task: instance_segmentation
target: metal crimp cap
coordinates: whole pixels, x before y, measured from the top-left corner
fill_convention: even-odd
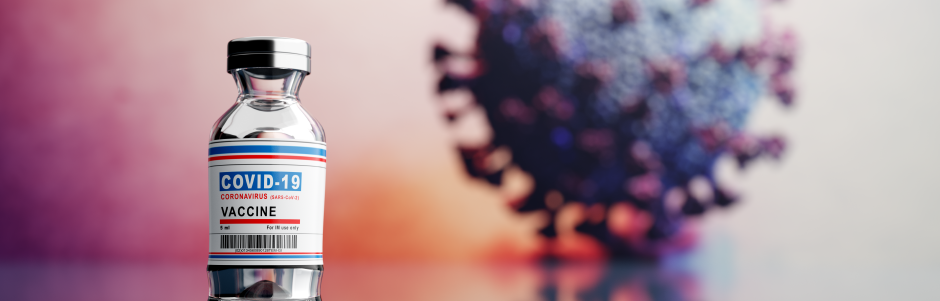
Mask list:
[[[234,69],[247,68],[279,68],[300,70],[310,74],[310,45],[303,40],[283,37],[247,37],[231,40],[228,44],[228,50],[227,69],[230,74]]]

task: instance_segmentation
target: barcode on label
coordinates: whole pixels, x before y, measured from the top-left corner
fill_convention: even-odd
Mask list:
[[[246,249],[261,248],[280,248],[293,249],[297,248],[297,235],[221,235],[221,248],[225,249],[248,248]]]

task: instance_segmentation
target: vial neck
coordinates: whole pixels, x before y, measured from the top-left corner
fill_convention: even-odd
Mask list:
[[[239,90],[239,99],[264,99],[279,100],[290,99],[297,100],[299,89],[305,75],[303,71],[290,69],[272,68],[247,68],[243,69],[237,69],[232,72]]]

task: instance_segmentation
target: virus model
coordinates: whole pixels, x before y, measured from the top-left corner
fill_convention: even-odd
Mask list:
[[[441,46],[434,47],[434,60],[443,74],[438,87],[440,94],[471,92],[475,104],[447,109],[448,120],[455,121],[475,107],[483,109],[492,131],[485,144],[459,144],[468,174],[502,186],[506,169],[516,166],[532,178],[532,192],[510,203],[518,212],[545,211],[552,219],[540,233],[551,240],[559,236],[560,224],[569,222],[563,213],[569,205],[580,208],[573,231],[596,239],[610,257],[655,257],[669,249],[686,218],[735,203],[737,196],[715,181],[714,168],[719,157],[731,154],[742,168],[758,157],[780,158],[785,140],[775,136],[756,136],[743,131],[749,115],[763,95],[772,95],[787,107],[795,101],[791,77],[797,46],[792,32],[773,33],[768,30],[762,13],[766,0],[453,0],[450,4],[460,6],[475,17],[480,27],[472,53],[459,53]]]

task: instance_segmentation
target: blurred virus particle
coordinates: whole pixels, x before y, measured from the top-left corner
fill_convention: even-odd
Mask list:
[[[771,32],[762,16],[766,0],[450,0],[477,18],[479,29],[474,50],[464,54],[439,45],[434,48],[434,59],[442,75],[438,88],[448,120],[457,127],[469,114],[488,121],[487,134],[457,143],[470,175],[504,187],[507,173],[522,170],[531,177],[531,191],[509,202],[519,212],[547,211],[551,222],[539,232],[555,242],[569,234],[592,238],[608,256],[620,258],[654,258],[683,244],[683,223],[689,217],[735,203],[737,196],[716,181],[713,168],[722,155],[731,155],[742,169],[759,157],[779,158],[786,145],[782,137],[753,135],[743,131],[749,115],[763,95],[770,95],[789,107],[796,95],[791,78],[797,47],[793,32]],[[452,101],[448,95],[470,92],[474,101]]]

